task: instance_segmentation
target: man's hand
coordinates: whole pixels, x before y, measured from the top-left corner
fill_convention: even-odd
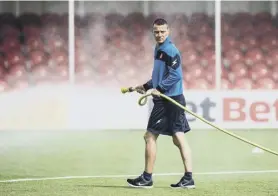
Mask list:
[[[141,86],[137,86],[134,88],[136,92],[141,93],[139,94],[144,94],[146,92],[143,86],[144,85],[139,85]]]
[[[160,97],[160,93],[161,94],[157,89],[153,89],[151,93],[152,95],[156,97]]]

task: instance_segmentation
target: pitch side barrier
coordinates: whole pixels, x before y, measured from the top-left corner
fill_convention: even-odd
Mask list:
[[[83,130],[106,129],[131,129],[142,130],[146,127],[148,117],[152,108],[152,101],[148,99],[148,105],[142,106],[138,105],[139,94],[133,93],[128,95],[124,95],[120,92],[120,88],[96,88],[91,86],[79,85],[45,85],[20,91],[0,94],[0,130]],[[185,95],[187,103],[187,108],[208,120],[224,128],[231,129],[278,129],[278,93],[273,91],[193,91],[186,90]],[[211,127],[189,115],[187,115],[191,127],[197,129],[212,129]]]

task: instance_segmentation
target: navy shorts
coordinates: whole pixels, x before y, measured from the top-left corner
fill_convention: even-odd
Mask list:
[[[177,132],[182,132],[186,133],[186,132],[190,131],[190,127],[186,118],[185,111],[167,100],[163,98],[154,98],[153,101],[154,105],[150,115],[147,127],[147,131],[149,131],[155,134],[158,134],[172,136]],[[177,95],[179,96],[170,97],[179,103],[184,106],[186,106],[184,95]]]

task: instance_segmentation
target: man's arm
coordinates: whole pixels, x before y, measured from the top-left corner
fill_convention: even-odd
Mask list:
[[[148,90],[153,88],[153,86],[152,79],[150,80],[144,84],[143,85],[144,90],[145,88],[145,91],[149,91]]]
[[[168,68],[169,72],[168,76],[162,80],[160,84],[156,88],[159,92],[164,93],[171,88],[174,84],[178,82],[182,77],[181,73],[178,70],[179,66],[181,66],[181,62],[180,58],[178,54],[177,54],[173,57],[169,57],[169,60],[167,60],[166,64]]]
[[[135,89],[137,92],[143,94],[150,89],[153,88],[152,80],[149,80],[149,81],[142,85],[136,86]]]

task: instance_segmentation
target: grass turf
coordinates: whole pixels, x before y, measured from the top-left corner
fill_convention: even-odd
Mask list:
[[[144,150],[143,131],[133,131],[107,130],[105,131],[83,131],[68,132],[64,131],[50,132],[0,132],[0,181],[21,178],[37,178],[67,176],[126,175],[138,175],[143,171],[144,157]],[[194,195],[214,196],[218,195],[233,196],[238,195],[253,196],[276,195],[278,191],[278,173],[267,173],[251,174],[206,175],[194,175],[197,187],[195,190],[172,190],[168,185],[179,180],[180,175],[168,176],[154,176],[154,188],[150,190],[133,189],[126,186],[126,177],[112,178],[85,178],[53,180],[0,183],[0,195],[6,196],[19,195],[67,195],[72,196],[91,195],[95,196],[106,195],[182,195]],[[253,147],[217,131],[212,130],[206,131],[194,130],[186,135],[192,148],[193,156],[194,172],[213,172],[247,170],[278,170],[278,157],[268,153],[256,154],[251,153]],[[160,136],[158,140],[158,151],[154,173],[182,173],[183,169],[178,150],[172,143],[171,138],[166,136]],[[278,150],[278,132],[274,130],[240,130],[236,133],[262,145]]]

